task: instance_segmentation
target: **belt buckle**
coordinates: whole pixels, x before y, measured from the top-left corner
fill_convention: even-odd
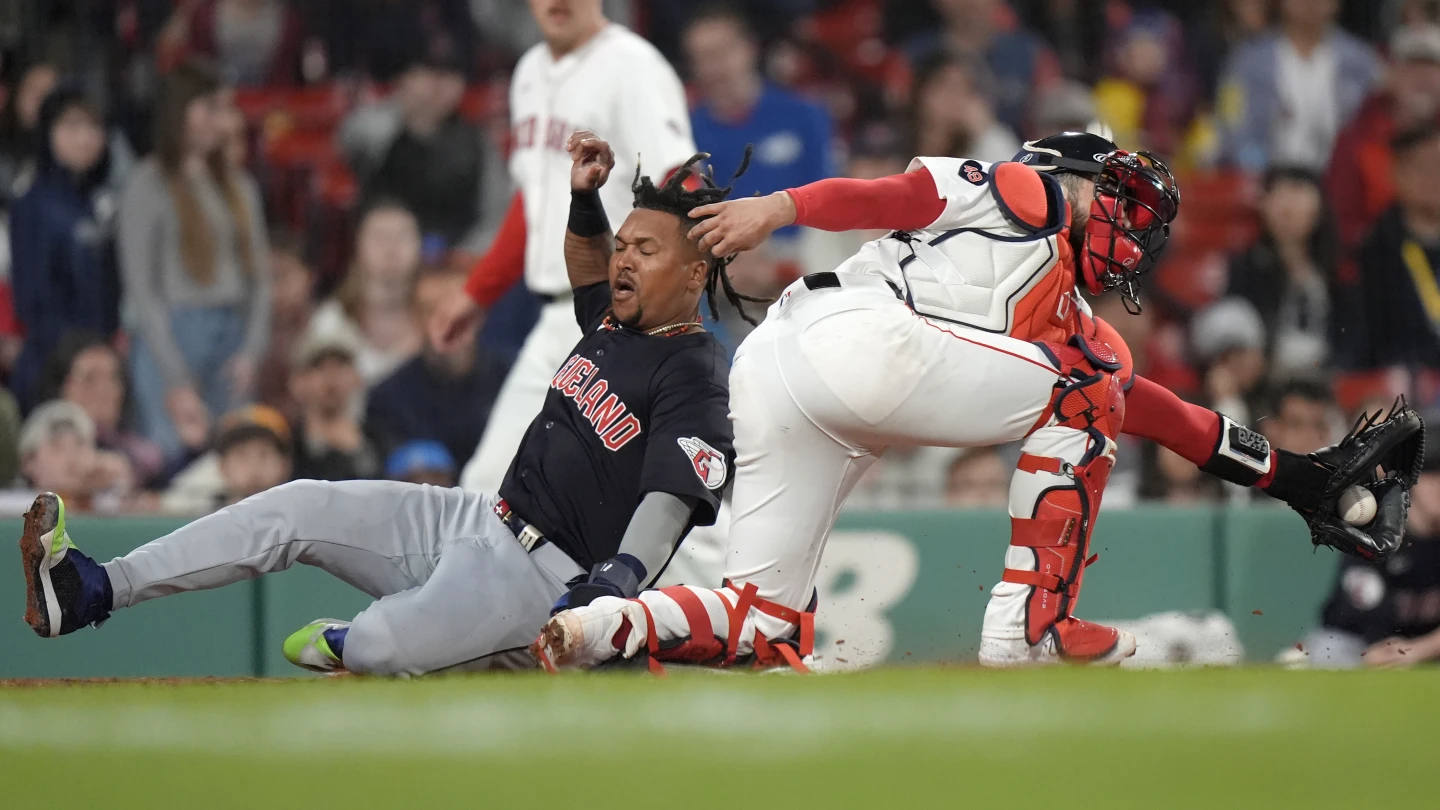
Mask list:
[[[532,525],[527,524],[516,536],[518,540],[527,553],[533,550],[538,542],[543,539],[543,534]]]

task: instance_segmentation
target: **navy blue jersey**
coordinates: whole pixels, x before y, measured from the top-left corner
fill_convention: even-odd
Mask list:
[[[734,466],[733,434],[728,417],[728,364],[723,347],[712,334],[700,330],[657,336],[619,326],[609,319],[610,284],[603,282],[575,290],[575,315],[584,335],[552,379],[541,413],[528,428],[498,493],[516,514],[533,525],[584,569],[615,555],[637,504],[649,492],[671,493],[695,505],[691,525],[711,525]]]
[[[1371,644],[1393,636],[1413,638],[1429,634],[1440,627],[1440,538],[1412,536],[1406,538],[1404,546],[1384,561],[1372,562],[1346,556],[1342,557],[1335,585],[1322,613],[1324,626],[1356,634]]]

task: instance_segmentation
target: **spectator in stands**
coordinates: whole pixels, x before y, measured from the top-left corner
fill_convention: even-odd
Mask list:
[[[20,462],[18,448],[18,439],[22,422],[18,406],[14,398],[7,389],[0,388],[0,491],[17,480],[20,472]]]
[[[174,458],[205,434],[210,417],[251,398],[255,371],[269,335],[270,302],[267,234],[259,193],[254,180],[225,162],[220,122],[229,103],[227,92],[216,71],[193,61],[182,66],[165,79],[157,105],[154,154],[140,165],[123,195],[119,221],[120,268],[125,297],[124,320],[133,337],[131,358],[134,392],[142,431]]]
[[[1299,165],[1322,171],[1339,130],[1351,121],[1362,102],[1381,77],[1383,66],[1369,45],[1334,25],[1339,6],[1338,0],[1281,0],[1278,30],[1240,46],[1227,62],[1218,101],[1225,155],[1231,163],[1256,172],[1271,164]]]
[[[261,364],[257,379],[257,400],[287,414],[292,413],[294,403],[289,390],[289,374],[297,341],[307,331],[315,309],[314,299],[316,272],[305,262],[303,240],[296,234],[281,234],[272,241],[270,259],[272,274],[272,307],[271,332],[265,357]]]
[[[943,23],[938,28],[925,31],[911,38],[905,49],[913,64],[922,64],[937,53],[945,52],[955,56],[978,57],[986,63],[993,78],[995,108],[998,119],[1013,131],[1022,130],[1033,95],[1061,77],[1055,56],[1041,38],[1022,28],[1012,10],[1004,0],[931,0]]]
[[[1044,38],[1055,53],[1062,73],[1068,79],[1092,85],[1098,78],[1103,62],[1102,46],[1106,43],[1111,26],[1112,8],[1115,4],[1088,0],[1029,0],[1015,5],[1025,8],[1022,16],[1028,25]]]
[[[421,349],[423,330],[414,323],[410,306],[411,292],[419,269],[421,238],[416,218],[402,205],[381,201],[373,205],[363,214],[358,226],[353,264],[335,296],[319,305],[311,320],[309,331],[322,333],[348,331],[360,338],[360,348],[356,356],[356,366],[368,389]]]
[[[1411,491],[1406,535],[1401,549],[1383,563],[1342,556],[1334,587],[1322,611],[1322,627],[1306,638],[1303,647],[1312,666],[1324,668],[1380,667],[1408,667],[1440,660],[1440,462],[1440,453],[1429,451],[1418,483]]]
[[[1201,97],[1207,99],[1214,98],[1225,62],[1232,52],[1263,34],[1270,24],[1271,0],[1223,0],[1206,4],[1205,14],[1197,23],[1188,27],[1187,42],[1192,43],[1194,61],[1201,84]]]
[[[53,63],[41,61],[27,67],[16,83],[0,118],[0,207],[6,207],[26,190],[33,174],[38,125],[42,103],[61,82],[60,72]]]
[[[240,86],[286,87],[296,85],[301,77],[301,58],[304,36],[300,16],[284,0],[202,0],[198,2],[180,2],[161,36],[158,48],[162,64],[173,64],[192,56],[203,56],[214,60],[230,83]]]
[[[984,63],[972,57],[956,57],[941,53],[921,65],[917,73],[909,114],[911,150],[914,155],[965,157],[990,162],[1011,160],[1021,148],[1013,131],[997,120],[989,98],[988,73]]]
[[[390,480],[444,487],[456,487],[458,470],[454,457],[443,443],[423,439],[408,442],[396,448],[391,454],[386,464],[385,477]]]
[[[1337,429],[1340,417],[1332,394],[1327,384],[1316,378],[1298,378],[1283,384],[1276,393],[1270,415],[1258,422],[1261,430],[1275,447],[1299,454],[1306,454],[1331,444],[1339,438]]]
[[[1330,203],[1334,207],[1341,245],[1347,255],[1359,247],[1381,214],[1394,202],[1392,139],[1399,133],[1409,131],[1440,113],[1440,26],[1429,24],[1402,28],[1396,32],[1390,43],[1391,68],[1386,83],[1368,97],[1350,124],[1339,132],[1325,181]]]
[[[72,330],[84,330],[108,337],[118,328],[119,285],[114,259],[112,232],[114,202],[104,184],[107,169],[105,136],[97,107],[76,89],[63,88],[52,93],[41,106],[39,115],[35,182],[13,206],[10,216],[11,277],[16,315],[24,329],[24,345],[9,382],[23,409],[37,405],[37,387],[42,366],[64,334]]]
[[[934,508],[943,504],[948,486],[947,473],[950,465],[959,451],[952,448],[920,447],[916,448],[890,448],[858,481],[847,502],[850,508],[875,510],[894,509],[921,509]]]
[[[220,418],[214,449],[202,456],[178,476],[163,496],[162,507],[164,511],[177,514],[205,514],[291,480],[292,441],[289,428],[283,416],[273,409],[262,405],[250,405],[231,412]]]
[[[449,248],[463,243],[480,227],[486,193],[498,186],[500,199],[510,190],[503,169],[478,126],[462,118],[459,109],[466,88],[462,67],[452,59],[425,57],[412,64],[400,77],[390,100],[358,109],[344,123],[340,136],[341,146],[359,177],[364,199],[370,203],[383,199],[398,200],[414,213],[426,238],[435,235]]]
[[[1440,129],[1432,122],[1400,136],[1393,142],[1395,160],[1393,172],[1397,201],[1382,216],[1358,252],[1359,284],[1346,286],[1342,295],[1353,303],[1335,313],[1342,323],[1331,350],[1344,367],[1363,370],[1399,366],[1440,369],[1440,281],[1436,280],[1440,262]]]
[[[945,505],[958,508],[1001,508],[1008,504],[1008,491],[1012,470],[995,447],[977,447],[965,450],[951,461],[946,471],[944,498]]]
[[[1266,366],[1265,352],[1266,340],[1264,324],[1259,314],[1247,300],[1237,297],[1222,300],[1206,309],[1193,319],[1190,327],[1192,351],[1201,372],[1206,403],[1209,407],[1226,414],[1240,424],[1252,424],[1256,397],[1265,378]]]
[[[357,342],[341,333],[307,335],[296,348],[291,381],[292,392],[300,414],[293,426],[295,477],[331,481],[374,478],[380,474],[380,456],[352,412],[352,405],[363,384],[355,368]]]
[[[142,486],[163,483],[167,460],[158,446],[132,430],[126,423],[125,411],[127,388],[121,359],[107,340],[96,333],[70,332],[62,338],[47,361],[39,388],[41,401],[61,400],[79,405],[94,424],[97,449],[119,453],[126,459],[135,481]]]
[[[1034,139],[1065,131],[1086,131],[1097,119],[1098,115],[1090,87],[1071,80],[1063,80],[1037,94],[1032,111],[1032,119],[1028,137]]]
[[[718,178],[724,180],[739,166],[747,145],[753,144],[755,152],[749,171],[735,182],[734,196],[764,194],[817,181],[836,174],[832,144],[834,134],[829,114],[823,107],[766,81],[760,71],[760,49],[756,35],[742,12],[731,6],[718,5],[702,8],[693,15],[683,34],[684,51],[699,98],[690,120],[696,142],[712,155],[710,162]],[[799,229],[793,226],[776,232],[789,238]]]
[[[479,347],[472,329],[459,350],[448,353],[437,352],[426,339],[422,352],[372,388],[367,398],[365,426],[385,451],[419,439],[439,441],[455,459],[473,452],[489,418],[490,410],[508,369],[503,364]],[[448,297],[464,294],[465,274],[430,272],[422,275],[413,289],[412,312],[417,327],[423,327],[437,306]]]
[[[1099,117],[1112,127],[1115,142],[1124,149],[1151,149],[1168,157],[1178,155],[1196,110],[1196,81],[1185,60],[1184,31],[1179,22],[1169,15],[1158,11],[1134,12],[1120,33],[1108,60],[1112,67],[1094,88]]]
[[[83,409],[74,403],[56,400],[40,405],[26,419],[20,431],[19,446],[22,473],[31,496],[36,492],[51,491],[61,494],[75,511],[117,511],[133,484],[130,467],[122,455],[96,450],[95,426]],[[23,497],[13,492],[2,500],[7,505],[0,510],[13,515],[17,511],[9,507]]]
[[[1179,506],[1197,505],[1218,500],[1223,490],[1223,483],[1219,479],[1205,474],[1192,463],[1168,449],[1146,441],[1140,446],[1142,469],[1146,470],[1140,481],[1138,495],[1145,500],[1158,500],[1168,505]]]
[[[392,83],[423,54],[440,55],[469,67],[475,62],[476,22],[495,23],[484,28],[508,34],[514,20],[530,21],[530,13],[519,0],[295,0],[301,8],[306,30],[315,36],[307,45],[307,58],[314,59],[317,54],[325,64],[325,72],[348,78],[363,78],[382,83]],[[476,19],[470,16],[474,6]]]
[[[1338,249],[1333,220],[1326,205],[1318,176],[1304,168],[1271,168],[1265,176],[1260,206],[1261,235],[1254,245],[1231,261],[1226,295],[1245,299],[1255,308],[1265,326],[1268,362],[1272,379],[1313,373],[1325,362],[1328,352],[1332,286],[1338,260]]]

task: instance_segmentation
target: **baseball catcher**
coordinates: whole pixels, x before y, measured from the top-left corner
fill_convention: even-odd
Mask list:
[[[1133,635],[1074,616],[1096,519],[1121,432],[1152,439],[1224,480],[1259,488],[1297,508],[1311,525],[1315,538],[1350,553],[1382,556],[1395,548],[1421,439],[1419,418],[1401,406],[1386,420],[1366,419],[1346,442],[1308,457],[1272,450],[1263,436],[1134,374],[1128,349],[1110,325],[1092,315],[1077,289],[1118,294],[1137,312],[1139,283],[1164,247],[1181,198],[1169,168],[1153,154],[1124,152],[1100,135],[1071,132],[1031,142],[1009,163],[920,156],[906,173],[874,180],[831,179],[765,197],[732,201],[691,212],[708,217],[691,233],[718,256],[753,248],[777,228],[794,223],[828,230],[891,229],[832,272],[810,275],[789,286],[736,355],[730,383],[738,460],[725,587],[648,590],[635,600],[601,599],[552,618],[532,649],[550,666],[588,665],[645,650],[652,661],[803,666],[813,644],[813,576],[835,515],[853,486],[877,456],[894,446],[973,446],[1024,440],[1010,495],[1012,534],[1001,581],[993,588],[982,626],[981,664],[1006,667],[1057,660],[1112,665],[1135,652]],[[1338,497],[1354,484],[1375,495],[1382,514],[1366,527],[1339,523]]]

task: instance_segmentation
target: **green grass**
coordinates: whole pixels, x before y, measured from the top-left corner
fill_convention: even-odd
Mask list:
[[[1431,780],[1440,715],[1440,671],[1328,673],[1251,670],[1144,672],[1061,669],[1019,672],[909,668],[820,677],[679,675],[663,680],[634,676],[519,676],[384,682],[347,679],[290,682],[70,685],[0,689],[0,808],[284,808],[297,807],[494,808],[794,807],[952,808],[1368,808],[1435,807],[1440,801]]]

